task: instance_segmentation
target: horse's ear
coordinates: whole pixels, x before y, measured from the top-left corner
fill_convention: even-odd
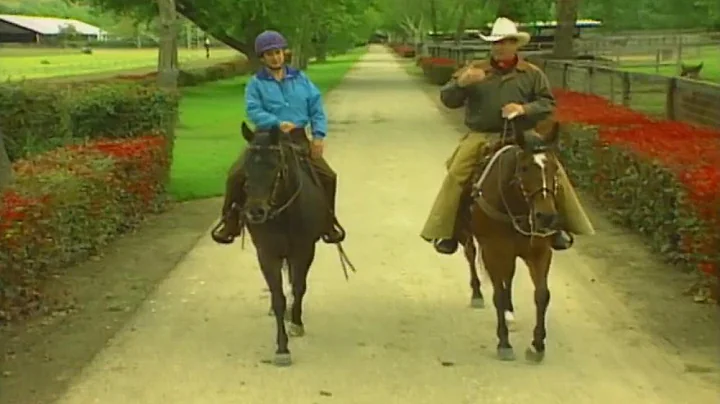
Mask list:
[[[254,137],[254,133],[249,127],[245,121],[243,121],[241,126],[241,130],[243,138],[249,143],[253,142]]]
[[[555,147],[559,144],[560,136],[560,122],[554,121],[550,130],[544,140],[547,146],[551,147]]]

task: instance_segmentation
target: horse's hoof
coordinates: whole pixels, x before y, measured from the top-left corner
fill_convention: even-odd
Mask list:
[[[471,308],[484,308],[485,306],[485,302],[483,298],[482,297],[478,297],[476,298],[471,298],[470,305]]]
[[[297,337],[301,337],[305,335],[304,325],[299,325],[292,323],[290,323],[288,327],[288,333],[290,336]]]
[[[540,363],[544,360],[545,352],[543,351],[538,351],[533,347],[531,346],[526,349],[525,353],[525,357],[527,361],[534,363]]]
[[[504,361],[513,361],[516,359],[513,348],[511,347],[509,348],[497,348],[497,356],[499,360]]]
[[[291,365],[292,363],[291,354],[289,353],[276,353],[273,362],[275,366],[282,367],[287,367]]]

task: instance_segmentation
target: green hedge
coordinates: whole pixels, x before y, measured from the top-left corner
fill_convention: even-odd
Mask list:
[[[139,133],[165,128],[169,119],[175,119],[180,95],[158,89],[155,85],[157,72],[140,75],[120,75],[113,78],[82,82],[56,83],[52,84],[36,81],[0,83],[0,128],[5,134],[6,147],[11,161],[50,150],[63,145],[83,142],[96,137],[132,137]],[[246,60],[239,59],[201,68],[182,70],[178,77],[179,86],[192,86],[248,73]]]

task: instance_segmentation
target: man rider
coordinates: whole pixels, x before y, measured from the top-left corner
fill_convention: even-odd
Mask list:
[[[498,18],[493,25],[491,35],[481,37],[491,43],[491,59],[474,62],[457,72],[451,80],[441,90],[441,100],[446,107],[455,109],[466,105],[465,124],[470,130],[461,140],[454,153],[447,163],[448,172],[421,234],[424,239],[433,243],[437,252],[444,254],[453,254],[458,248],[456,222],[463,194],[479,162],[481,152],[485,145],[498,138],[503,128],[503,117],[512,117],[516,131],[533,129],[538,123],[550,117],[555,110],[555,101],[546,76],[539,68],[520,58],[517,53],[519,48],[527,44],[530,39],[529,34],[517,31],[516,25],[508,18]],[[553,237],[552,248],[562,250],[571,247],[573,239],[570,232],[578,234],[594,234],[594,229],[578,200],[564,170],[561,166],[557,175],[560,186],[558,208],[565,223]]]
[[[330,167],[323,157],[324,143],[328,125],[320,91],[303,72],[285,64],[286,39],[277,31],[264,31],[255,39],[255,51],[264,66],[247,83],[245,92],[246,114],[258,130],[268,130],[276,128],[301,145],[309,145],[310,161],[320,181],[326,195],[333,219],[323,238],[326,243],[338,243],[344,240],[345,234],[340,228],[334,215],[337,184],[337,175]],[[225,198],[222,210],[222,220],[212,232],[212,237],[217,243],[230,244],[241,233],[242,227],[240,211],[245,202],[243,162],[245,154],[243,153],[232,166],[227,177]],[[305,127],[311,125],[312,142],[308,142]]]

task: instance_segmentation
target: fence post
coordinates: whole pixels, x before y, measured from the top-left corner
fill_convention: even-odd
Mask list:
[[[666,109],[665,113],[666,115],[666,119],[672,121],[676,120],[675,95],[677,87],[677,78],[672,77],[667,80],[666,99]]]
[[[566,90],[567,88],[568,90],[568,77],[569,63],[563,63],[562,76],[562,88]]]
[[[631,87],[630,74],[627,72],[622,72],[622,105],[626,107],[630,107],[631,93]]]
[[[595,71],[594,66],[590,65],[588,68],[587,76],[588,75],[587,81],[587,85],[586,89],[588,93],[593,94],[594,94],[594,87],[593,82],[594,84]]]
[[[676,70],[676,74],[680,74],[682,70],[682,60],[683,46],[682,37],[678,37],[677,46]]]

